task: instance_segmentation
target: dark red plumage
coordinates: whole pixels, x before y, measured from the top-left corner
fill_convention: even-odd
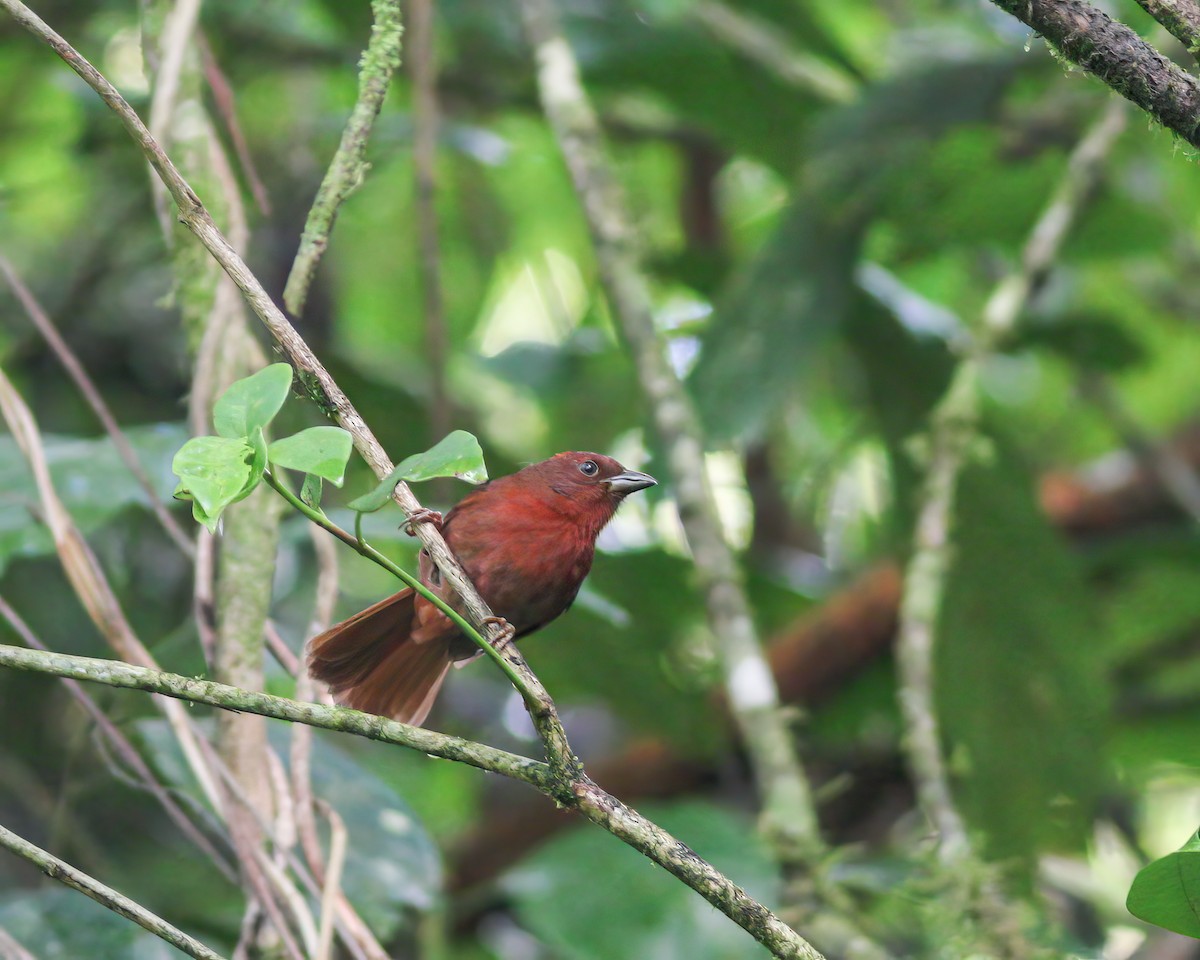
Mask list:
[[[568,610],[591,566],[597,537],[626,495],[656,483],[649,475],[627,470],[612,458],[592,453],[570,451],[491,482],[468,494],[442,522],[443,537],[490,608],[513,626],[517,639],[538,629]],[[414,724],[422,724],[452,663],[463,664],[481,652],[437,607],[411,589],[405,589],[340,623],[311,641],[307,663],[312,676],[328,684],[336,699],[347,706]],[[458,595],[443,582],[437,569],[423,550],[420,559],[420,581],[461,612]]]

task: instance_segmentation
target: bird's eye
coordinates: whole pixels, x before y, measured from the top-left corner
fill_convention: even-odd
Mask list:
[[[599,469],[597,464],[591,460],[586,460],[579,465],[580,472],[589,477],[596,475]]]

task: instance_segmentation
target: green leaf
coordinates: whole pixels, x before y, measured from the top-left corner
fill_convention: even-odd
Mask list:
[[[1200,937],[1200,830],[1181,849],[1150,863],[1136,875],[1128,895],[1126,905],[1129,912],[1140,919],[1177,933],[1192,937]]]
[[[338,487],[342,485],[346,466],[353,447],[352,436],[340,427],[330,426],[319,426],[306,429],[294,435],[274,441],[268,448],[268,457],[272,464],[304,472],[328,480]]]
[[[255,427],[249,439],[253,454],[249,464],[250,473],[242,489],[234,500],[236,502],[246,498],[260,483],[268,462],[268,450],[263,431],[261,427]]]
[[[292,367],[285,363],[276,363],[232,384],[215,403],[213,416],[214,425],[219,436],[227,438],[249,438],[256,429],[265,429],[281,408],[289,393],[293,375]]]
[[[610,835],[600,831],[574,831],[543,845],[503,881],[522,922],[564,960],[610,960],[615,957],[677,956],[697,960],[768,957],[746,933],[677,880]],[[772,903],[778,892],[777,870],[756,836],[753,825],[712,804],[690,803],[645,810],[645,814],[712,863],[755,898]]]
[[[357,512],[374,512],[386,504],[399,481],[418,482],[440,477],[455,477],[473,484],[483,483],[488,479],[482,451],[477,439],[467,431],[455,430],[429,450],[410,456],[403,461],[369,493],[357,498],[348,505]]]
[[[180,486],[201,509],[202,513],[214,523],[224,508],[241,497],[252,474],[252,462],[255,456],[255,449],[245,438],[198,437],[190,439],[173,458],[172,469],[181,481]]]

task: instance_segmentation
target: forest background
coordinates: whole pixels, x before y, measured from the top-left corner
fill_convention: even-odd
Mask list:
[[[383,3],[102,2],[37,8],[128,100],[395,462],[458,430],[477,436],[492,477],[565,449],[601,450],[661,480],[621,508],[573,612],[521,645],[571,738],[565,754],[490,662],[454,674],[429,726],[534,759],[578,756],[594,781],[687,843],[828,957],[1198,957],[1196,941],[1133,918],[1125,901],[1138,870],[1156,862],[1129,904],[1144,919],[1200,936],[1190,896],[1196,852],[1185,847],[1200,821],[1196,728],[1200,715],[1200,404],[1194,307],[1200,275],[1199,85],[1194,79],[1200,8],[1177,0],[1106,6],[1132,33],[1084,3],[643,0]],[[293,676],[306,636],[396,589],[393,575],[331,539],[265,486],[228,509],[214,538],[174,499],[173,458],[189,436],[213,433],[212,406],[229,383],[281,358],[300,371],[273,436],[338,420],[366,444],[292,344],[278,345],[192,234],[205,218],[175,206],[110,108],[8,14],[19,4],[1,0],[0,41],[0,481],[0,643],[131,662],[305,701],[321,694]],[[753,957],[810,955],[807,944],[747,914],[744,931],[665,871],[527,786],[427,756],[448,742],[383,743],[0,668],[0,837],[25,839],[122,893],[223,956],[485,958]],[[162,940],[36,872],[28,852],[0,857],[0,958],[177,956]],[[368,167],[348,161],[329,242],[296,268],[297,247],[332,157],[358,131]],[[418,547],[393,507],[363,516],[362,532],[385,556],[412,570]],[[324,485],[323,509],[346,530],[381,464],[352,457],[342,489]],[[412,488],[423,504],[445,509],[470,488],[441,478]],[[45,658],[0,654],[1,664],[64,673]],[[83,368],[111,421],[74,381]]]

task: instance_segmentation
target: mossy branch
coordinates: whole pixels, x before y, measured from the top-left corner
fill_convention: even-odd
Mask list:
[[[1128,27],[1083,0],[992,0],[996,5],[1029,26],[1049,43],[1067,60],[1079,66],[1149,114],[1160,123],[1194,146],[1200,146],[1200,80],[1183,70]]]
[[[427,755],[460,762],[530,784],[562,806],[573,809],[604,828],[683,881],[783,960],[822,960],[822,955],[766,908],[677,839],[615,798],[581,774],[567,779],[557,775],[547,763],[470,741],[345,708],[303,702],[241,689],[198,678],[190,678],[119,662],[0,645],[0,666],[129,689],[143,690],[185,701],[311,725],[413,749]]]

